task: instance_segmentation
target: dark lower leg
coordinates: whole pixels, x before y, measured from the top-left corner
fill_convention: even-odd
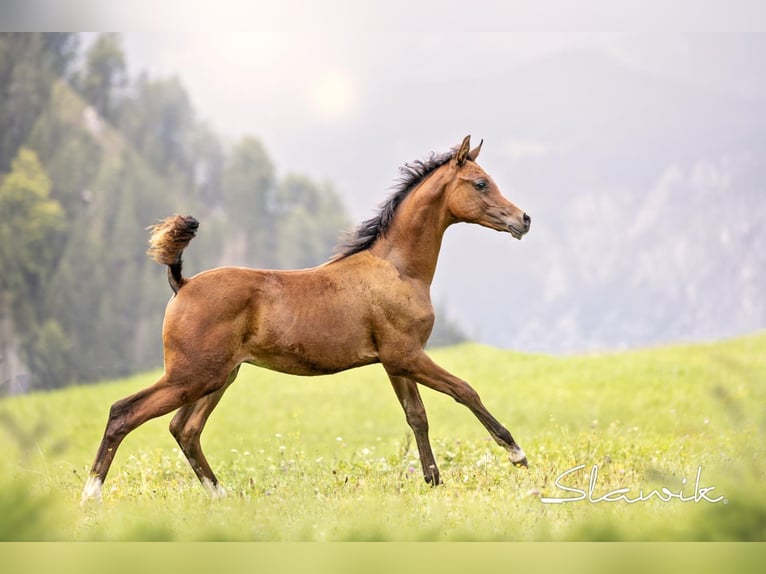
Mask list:
[[[468,407],[485,427],[496,442],[508,451],[509,458],[515,466],[527,467],[526,455],[513,438],[511,434],[486,408],[481,401],[477,392],[467,383],[435,364],[423,351],[411,364],[409,368],[411,371],[410,378],[428,387],[448,395],[460,403]]]
[[[174,417],[170,424],[170,430],[198,478],[212,493],[219,492],[218,481],[207,460],[201,447],[200,436],[210,415],[219,402],[225,391],[233,381],[238,371],[238,367],[232,372],[223,388],[198,400],[194,403],[183,406]]]
[[[127,434],[148,420],[165,414],[174,410],[183,404],[182,394],[178,388],[165,385],[164,377],[153,386],[118,401],[112,405],[104,434],[90,473],[104,482],[119,445]]]
[[[179,384],[169,385],[165,374],[156,384],[118,401],[112,405],[105,431],[83,492],[83,500],[101,497],[101,487],[105,480],[119,445],[127,434],[148,420],[164,415],[180,407],[190,400],[196,400],[195,396],[190,396],[190,390]]]
[[[390,377],[392,385],[405,413],[406,419],[414,434],[425,480],[435,486],[441,483],[439,473],[431,447],[429,437],[429,429],[426,411],[415,382],[402,377]]]

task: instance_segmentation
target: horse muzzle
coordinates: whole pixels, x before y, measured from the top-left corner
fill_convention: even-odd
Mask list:
[[[507,228],[506,230],[515,238],[519,240],[530,230],[531,224],[531,218],[527,213],[523,213],[520,221],[515,217],[511,218],[511,220],[506,222]]]

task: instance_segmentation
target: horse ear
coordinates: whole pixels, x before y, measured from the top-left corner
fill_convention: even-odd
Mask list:
[[[462,167],[465,163],[465,161],[469,158],[470,148],[470,135],[467,135],[461,144],[456,156],[457,164]]]
[[[477,147],[470,151],[468,155],[468,159],[475,162],[480,152],[481,148],[483,144],[483,139],[482,139]]]

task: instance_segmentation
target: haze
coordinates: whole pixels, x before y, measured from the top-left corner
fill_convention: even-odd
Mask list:
[[[746,30],[752,20],[745,18],[715,33],[718,12],[690,7],[671,10],[648,9],[621,17],[610,9],[614,32],[588,32],[576,10],[559,5],[545,32],[519,31],[517,6],[501,2],[444,11],[439,3],[386,3],[385,8],[359,3],[327,2],[306,6],[290,2],[244,10],[248,32],[216,32],[212,26],[189,26],[179,32],[131,32],[122,34],[132,74],[144,69],[155,75],[179,75],[201,116],[232,140],[247,133],[261,138],[281,171],[297,171],[334,182],[356,220],[367,217],[388,192],[399,165],[454,146],[468,133],[485,141],[480,162],[508,197],[533,216],[532,232],[522,241],[470,226],[455,226],[447,232],[433,297],[480,342],[519,349],[564,352],[637,346],[669,341],[716,338],[761,329],[766,322],[766,209],[762,200],[766,162],[766,35]],[[701,18],[709,29],[686,32],[676,24]],[[657,24],[655,31],[637,30],[637,26]],[[202,25],[209,14],[192,13]],[[765,11],[754,5],[747,15]]]

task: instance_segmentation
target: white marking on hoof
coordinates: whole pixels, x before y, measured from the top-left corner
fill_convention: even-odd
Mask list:
[[[516,447],[509,449],[509,459],[514,465],[519,466],[527,466],[527,459],[525,454],[521,447],[517,446]]]
[[[97,500],[98,502],[102,502],[102,481],[96,476],[89,476],[82,491],[81,505],[85,505],[90,500]]]
[[[227,494],[224,488],[219,484],[214,484],[211,480],[207,478],[203,478],[202,483],[205,490],[211,498],[216,499],[224,498]]]

